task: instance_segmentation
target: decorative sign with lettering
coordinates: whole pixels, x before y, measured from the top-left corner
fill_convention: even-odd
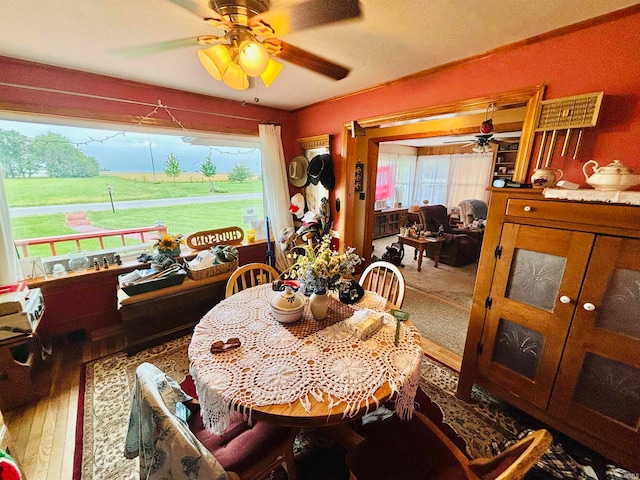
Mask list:
[[[187,245],[192,249],[197,250],[205,250],[209,248],[220,244],[231,245],[240,245],[242,242],[244,237],[244,233],[242,229],[238,227],[228,227],[226,228],[197,232],[188,236],[186,240]]]

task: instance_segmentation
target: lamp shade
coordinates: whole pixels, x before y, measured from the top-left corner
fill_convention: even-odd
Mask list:
[[[259,76],[264,72],[268,65],[269,59],[269,55],[264,46],[258,42],[252,41],[246,41],[240,45],[238,53],[238,63],[246,74],[250,76]]]
[[[209,48],[197,50],[198,56],[202,64],[207,71],[211,75],[217,80],[221,81],[226,71],[231,63],[231,55],[226,45],[218,44]]]
[[[269,87],[272,82],[276,79],[283,67],[283,65],[269,57],[268,63],[266,68],[260,76],[265,86],[265,87]]]
[[[222,81],[227,85],[232,88],[236,90],[245,90],[248,88],[249,84],[247,75],[238,64],[234,63],[230,63],[222,77]]]

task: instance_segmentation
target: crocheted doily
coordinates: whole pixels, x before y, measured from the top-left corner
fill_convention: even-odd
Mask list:
[[[314,320],[307,302],[302,320],[291,324],[281,324],[272,315],[269,302],[275,293],[269,284],[242,291],[222,301],[204,316],[195,329],[189,349],[190,369],[200,402],[204,424],[215,433],[221,434],[228,425],[230,411],[242,407],[249,422],[252,408],[260,406],[300,403],[306,412],[310,411],[312,399],[326,403],[329,411],[338,405],[344,405],[344,417],[353,417],[370,402],[377,405],[374,393],[387,382],[396,396],[396,409],[403,419],[413,414],[413,400],[417,389],[422,352],[417,328],[401,324],[398,348],[394,344],[396,319],[385,313],[383,326],[366,340],[359,340],[347,331],[344,322],[355,310],[365,308],[383,311],[387,300],[376,293],[369,292],[355,305],[345,305],[332,296],[330,300],[328,318],[321,320]],[[233,336],[240,339],[242,347],[222,353],[211,354],[210,348],[214,340],[226,341]]]

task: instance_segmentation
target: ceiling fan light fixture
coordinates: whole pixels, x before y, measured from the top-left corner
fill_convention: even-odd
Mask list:
[[[265,87],[269,87],[274,80],[276,79],[283,68],[283,64],[276,61],[269,57],[266,69],[260,74],[260,76],[265,86]]]
[[[236,90],[246,90],[249,86],[248,76],[237,63],[231,62],[222,77],[222,81],[228,86]]]
[[[266,69],[270,60],[268,52],[262,44],[252,40],[243,42],[239,47],[238,56],[238,63],[245,73],[250,76],[260,76]]]
[[[206,49],[202,49],[198,50],[198,56],[202,64],[209,74],[213,76],[217,80],[222,81],[226,71],[232,63],[231,54],[227,46],[222,44],[218,44]]]

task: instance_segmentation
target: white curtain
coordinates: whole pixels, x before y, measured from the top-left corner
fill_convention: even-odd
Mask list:
[[[265,214],[270,220],[272,247],[275,254],[276,267],[280,272],[288,269],[288,262],[284,253],[278,245],[278,240],[281,229],[285,227],[293,227],[293,220],[289,211],[290,199],[288,187],[284,153],[281,138],[281,129],[280,125],[259,124],[259,132],[261,148],[262,180]]]
[[[412,200],[412,205],[422,205],[424,200],[428,200],[430,205],[447,205],[448,176],[450,160],[450,155],[427,155],[418,157],[414,188]]]
[[[491,183],[493,160],[493,152],[486,153],[476,153],[456,154],[450,155],[450,160],[448,176],[448,187],[445,206],[446,205],[450,208],[458,206],[460,201],[468,199],[478,199],[488,201],[488,193],[485,188]]]
[[[395,187],[396,166],[398,154],[380,152],[378,157],[377,168],[376,188],[375,201],[385,201],[388,206],[393,206]]]
[[[0,285],[13,284],[22,279],[22,275],[12,235],[7,201],[2,172],[0,170],[0,267]]]

